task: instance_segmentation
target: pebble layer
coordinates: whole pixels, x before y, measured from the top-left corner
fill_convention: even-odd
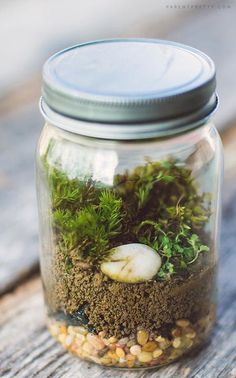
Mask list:
[[[125,337],[119,339],[114,336],[110,337],[106,337],[106,331],[101,331],[97,335],[90,333],[84,328],[80,326],[67,326],[65,323],[57,321],[51,318],[48,319],[48,323],[49,329],[53,337],[63,345],[65,349],[79,357],[86,360],[92,361],[100,365],[127,368],[137,368],[159,366],[167,364],[177,359],[197,346],[207,337],[214,322],[214,312],[199,320],[195,324],[191,324],[189,320],[185,319],[178,319],[171,331],[171,337],[167,338],[156,334],[152,334],[141,328],[137,330],[136,334]]]

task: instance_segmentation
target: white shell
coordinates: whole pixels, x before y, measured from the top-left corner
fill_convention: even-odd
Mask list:
[[[103,273],[112,279],[121,282],[131,283],[135,283],[147,281],[153,278],[157,273],[161,266],[161,258],[157,252],[149,246],[143,244],[135,243],[130,244],[122,245],[112,249],[108,259],[109,259],[101,264],[101,269]]]

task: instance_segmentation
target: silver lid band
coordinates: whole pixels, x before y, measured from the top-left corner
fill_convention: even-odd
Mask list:
[[[57,127],[67,131],[85,136],[104,139],[127,140],[138,140],[169,136],[185,132],[200,126],[205,123],[208,118],[216,111],[219,102],[218,97],[214,95],[204,109],[187,116],[172,120],[160,122],[155,122],[132,124],[114,124],[91,122],[70,118],[53,111],[44,101],[42,97],[40,100],[40,109],[43,116],[47,122]]]

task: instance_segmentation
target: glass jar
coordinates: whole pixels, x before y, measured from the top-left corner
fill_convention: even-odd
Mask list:
[[[215,92],[215,72],[213,62],[199,51],[174,43],[155,40],[128,40],[101,41],[77,46],[53,56],[45,65],[43,94],[41,109],[46,121],[39,143],[37,158],[37,173],[41,250],[41,271],[50,332],[67,350],[82,358],[102,365],[129,368],[155,367],[172,362],[202,344],[209,335],[215,320],[216,304],[215,285],[219,228],[222,166],[222,149],[220,139],[210,117],[217,104]]]

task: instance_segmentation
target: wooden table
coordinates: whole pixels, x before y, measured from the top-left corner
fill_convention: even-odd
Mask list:
[[[236,126],[233,125],[222,133],[225,150],[225,158],[226,162],[223,207],[223,216],[219,271],[219,300],[218,321],[209,344],[197,354],[158,370],[126,372],[100,367],[80,361],[68,354],[50,336],[45,326],[43,302],[40,278],[38,273],[36,208],[33,175],[33,152],[39,132],[39,125],[41,121],[38,114],[36,102],[17,110],[13,115],[1,116],[2,127],[1,132],[0,146],[2,153],[0,159],[0,187],[2,194],[0,198],[1,213],[0,222],[1,238],[0,245],[3,253],[0,262],[0,290],[2,295],[0,301],[0,377],[15,378],[47,377],[96,378],[112,378],[177,377],[215,378],[236,377]]]

